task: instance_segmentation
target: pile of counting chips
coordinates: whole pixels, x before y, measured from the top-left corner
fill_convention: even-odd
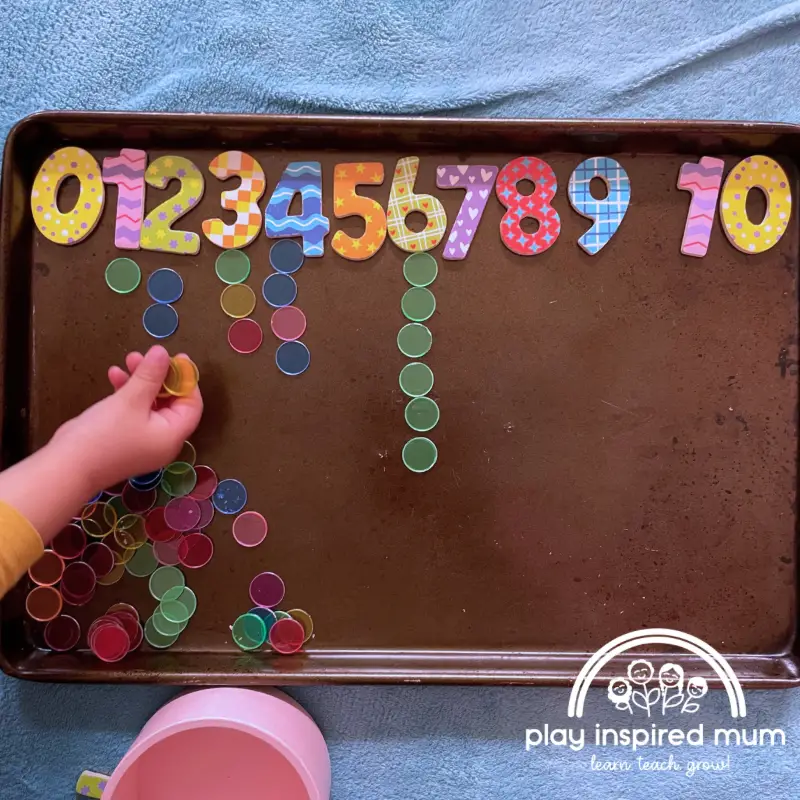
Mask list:
[[[176,642],[197,610],[197,597],[186,581],[186,570],[203,568],[214,555],[214,542],[206,530],[217,514],[234,516],[230,529],[235,542],[250,549],[264,542],[269,528],[264,515],[245,508],[248,494],[243,483],[233,477],[220,480],[210,466],[196,464],[196,450],[186,441],[177,459],[162,469],[135,477],[106,490],[86,504],[79,514],[55,537],[51,546],[28,572],[32,586],[27,595],[26,607],[29,617],[45,624],[43,640],[52,651],[65,652],[78,646],[82,637],[81,624],[64,609],[86,605],[95,595],[98,586],[114,585],[126,575],[147,580],[150,594],[159,604],[143,624],[135,607],[119,602],[91,623],[86,632],[86,644],[100,660],[113,664],[144,643],[155,649],[169,648]],[[232,625],[233,639],[240,648],[252,651],[268,642],[276,653],[286,654],[297,652],[313,635],[312,617],[300,608],[287,612],[274,609],[284,598],[285,584],[277,574],[265,571],[251,580],[250,595],[255,607]],[[172,394],[189,384],[196,385],[196,368],[189,360],[178,357],[164,388]]]
[[[288,655],[299,652],[305,643],[313,637],[314,628],[312,616],[302,609],[293,609],[287,612],[276,608],[285,598],[285,585],[280,576],[273,572],[261,572],[252,579],[249,589],[250,600],[255,606],[236,619],[230,629],[234,643],[244,651],[256,650],[267,643],[277,654]]]

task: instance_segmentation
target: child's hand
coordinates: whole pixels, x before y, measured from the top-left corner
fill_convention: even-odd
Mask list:
[[[72,450],[74,463],[86,470],[86,478],[94,493],[130,477],[159,469],[174,460],[186,439],[194,432],[201,418],[203,401],[198,387],[188,397],[176,397],[153,406],[169,370],[169,355],[162,346],[153,346],[145,356],[133,351],[126,358],[127,371],[115,366],[109,369],[108,376],[115,393],[92,406],[80,415],[62,426],[53,437],[53,445],[66,446]]]

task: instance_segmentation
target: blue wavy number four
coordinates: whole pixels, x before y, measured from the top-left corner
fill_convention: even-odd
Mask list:
[[[330,228],[329,218],[322,213],[321,164],[316,161],[299,161],[288,164],[267,205],[265,216],[265,225],[266,235],[271,238],[302,237],[304,255],[308,257],[321,257],[324,253],[324,239]],[[288,211],[294,196],[299,192],[302,199],[302,209],[299,215],[289,215]]]

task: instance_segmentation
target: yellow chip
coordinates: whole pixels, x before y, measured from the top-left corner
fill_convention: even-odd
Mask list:
[[[168,394],[167,396],[185,397],[192,393],[198,384],[199,380],[199,372],[195,364],[188,357],[177,356],[171,360],[171,369],[164,384],[164,389]]]

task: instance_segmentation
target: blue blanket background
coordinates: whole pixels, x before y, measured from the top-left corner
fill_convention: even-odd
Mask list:
[[[305,113],[322,112],[406,113],[544,117],[674,117],[800,121],[800,99],[794,82],[800,72],[800,3],[765,0],[457,0],[227,0],[6,0],[0,20],[0,139],[17,120],[41,109],[114,109]],[[588,754],[551,749],[525,753],[524,728],[565,723],[566,691],[516,688],[346,687],[303,689],[293,693],[317,717],[328,739],[334,763],[334,800],[479,800],[515,798],[574,799],[704,798],[739,800],[758,791],[780,800],[798,797],[794,768],[800,755],[800,693],[749,693],[751,725],[785,728],[788,746],[732,752],[731,770],[716,775],[592,774]],[[2,678],[0,682],[0,798],[68,798],[82,768],[111,771],[147,717],[174,692],[158,687],[95,687],[35,685]],[[711,727],[727,723],[722,696],[707,699],[701,720]],[[695,755],[714,759],[722,754],[712,746]]]

